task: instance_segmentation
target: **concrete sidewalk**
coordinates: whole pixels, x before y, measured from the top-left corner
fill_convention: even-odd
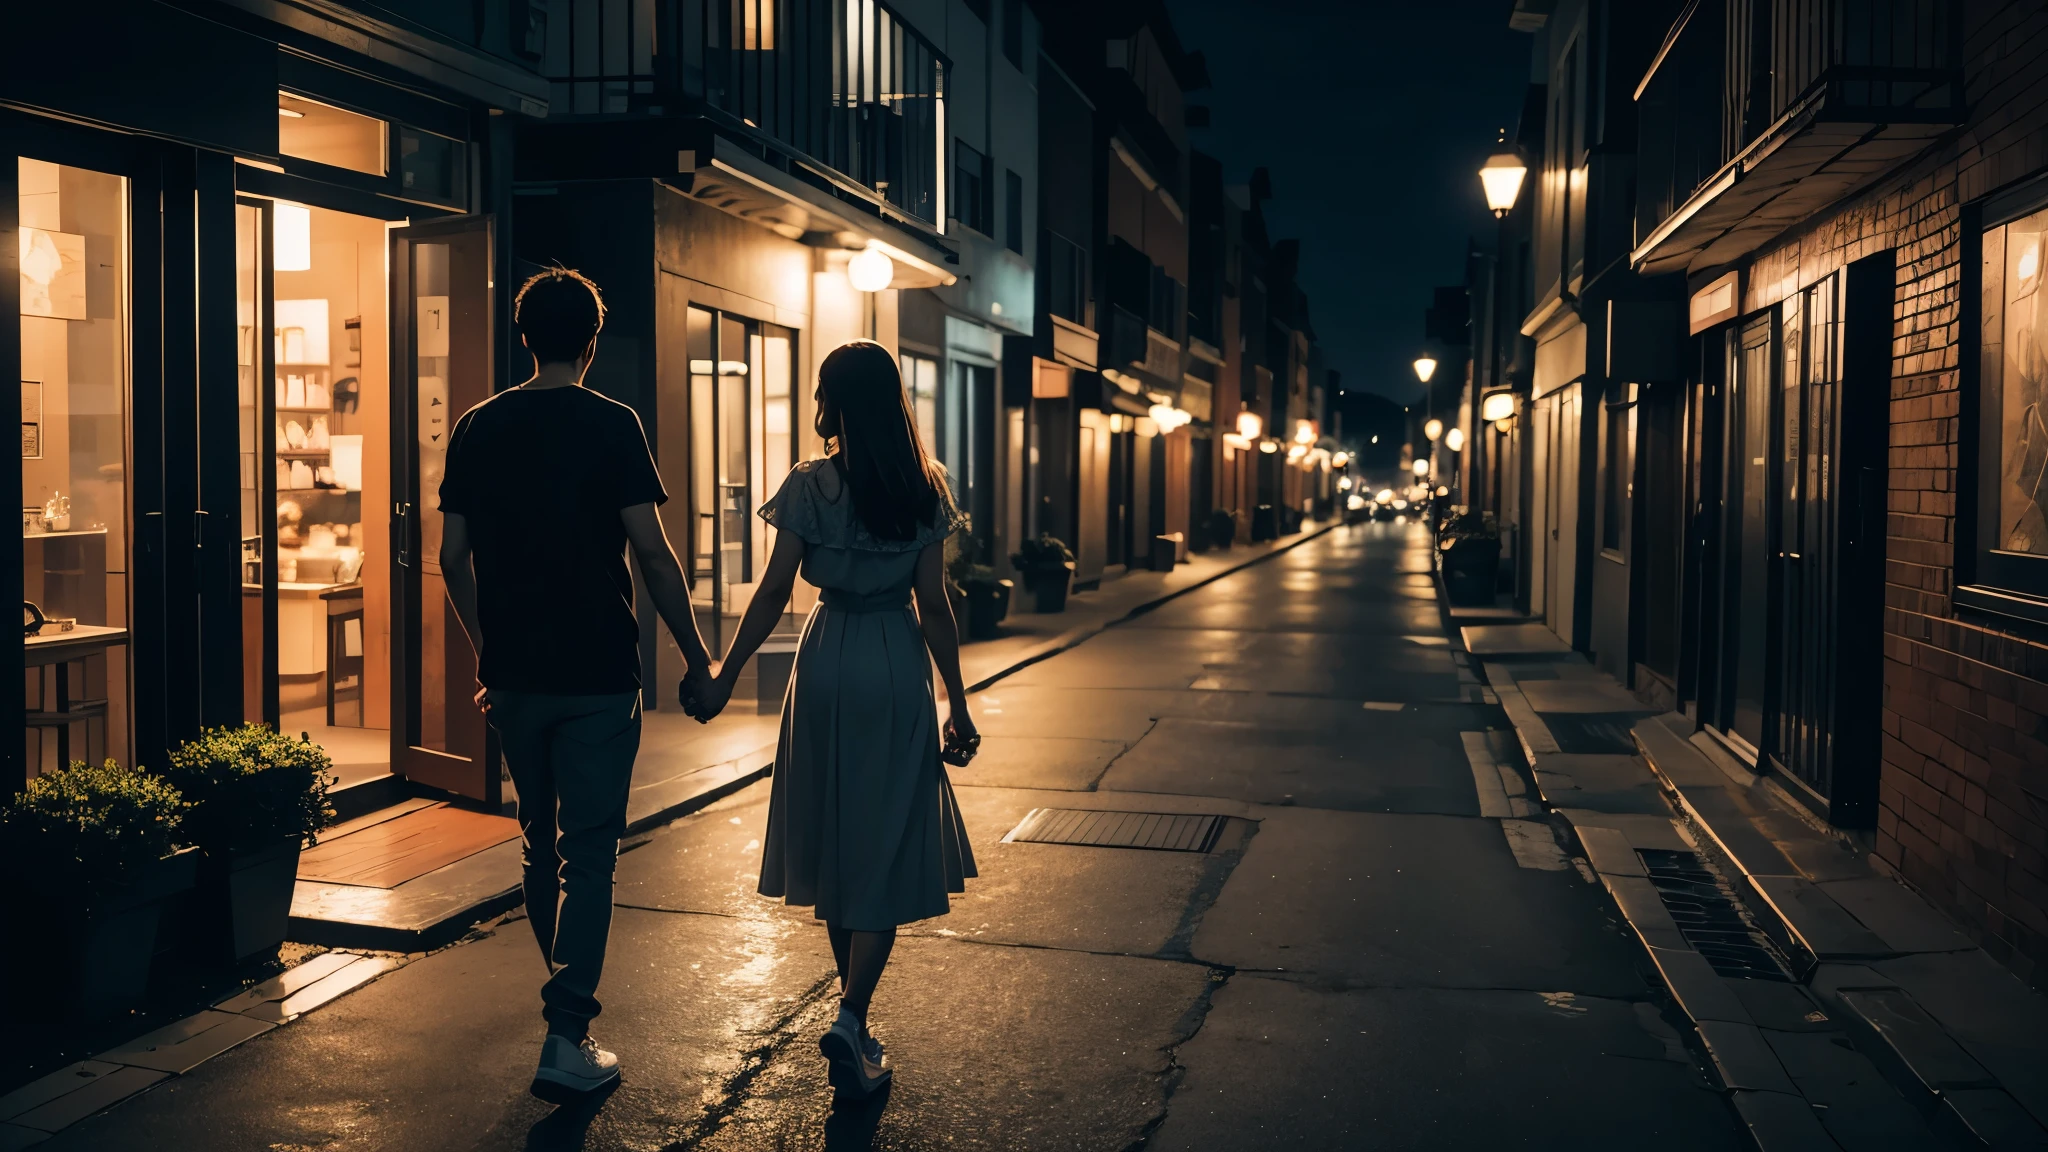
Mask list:
[[[2048,1140],[2048,1001],[2006,970],[1852,839],[1820,821],[1769,776],[1756,774],[1680,713],[1656,713],[1536,623],[1466,625],[1458,633],[1507,713],[1545,805],[1565,823],[1684,1013],[1755,1143],[1763,1149],[2043,1148]]]

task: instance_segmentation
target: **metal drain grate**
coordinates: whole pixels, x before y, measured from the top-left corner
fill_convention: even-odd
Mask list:
[[[1204,853],[1212,848],[1226,820],[1222,816],[1041,808],[1032,810],[1002,841],[1127,848]]]
[[[1775,945],[1749,919],[1735,899],[1731,887],[1694,852],[1637,849],[1650,878],[1684,938],[1722,976],[1791,981],[1790,968]]]
[[[1594,713],[1545,712],[1540,714],[1545,727],[1551,732],[1562,754],[1610,754],[1633,755],[1637,750],[1630,732],[1631,728],[1647,714],[1638,712]]]

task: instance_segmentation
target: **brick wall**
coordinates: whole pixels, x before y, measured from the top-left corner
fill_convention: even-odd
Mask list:
[[[1960,427],[1961,371],[1963,292],[1978,290],[1977,270],[1962,268],[1962,206],[2048,168],[2048,16],[2037,5],[1970,4],[1966,45],[1970,122],[1918,161],[1853,201],[1815,218],[1756,257],[1749,270],[1744,310],[1765,307],[1864,255],[1893,249],[1897,267],[1890,402],[1889,491],[1880,798],[1875,854],[1899,875],[1956,915],[1995,955],[2037,986],[2048,985],[2048,628],[1956,613],[1950,596],[1955,582],[1958,466],[1973,455]]]

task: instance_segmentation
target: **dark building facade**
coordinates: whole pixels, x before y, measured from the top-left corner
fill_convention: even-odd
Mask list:
[[[1518,461],[1525,561],[1515,580],[1529,610],[1650,703],[1682,709],[1725,754],[1768,777],[1974,928],[1985,945],[2037,983],[2048,935],[2048,533],[2041,529],[2033,296],[2048,204],[2042,54],[2048,18],[2027,7],[1943,2],[1632,5],[1521,1],[1513,25],[1534,34],[1544,114],[1540,147],[1522,130],[1530,182],[1502,227],[1479,325],[1478,392],[1505,387],[1518,396],[1503,454]],[[1512,504],[1498,478],[1470,493],[1483,506]],[[1505,335],[1518,316],[1534,356]]]

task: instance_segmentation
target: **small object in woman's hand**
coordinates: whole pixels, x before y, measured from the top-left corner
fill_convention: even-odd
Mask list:
[[[977,733],[962,739],[956,736],[949,737],[942,751],[942,761],[953,766],[963,767],[968,765],[975,755],[981,742],[981,735]]]

